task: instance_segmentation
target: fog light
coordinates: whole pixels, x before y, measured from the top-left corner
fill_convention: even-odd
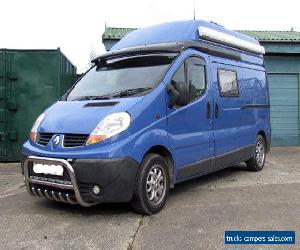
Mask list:
[[[101,192],[101,188],[97,185],[96,184],[93,188],[93,192],[96,196],[97,195]]]

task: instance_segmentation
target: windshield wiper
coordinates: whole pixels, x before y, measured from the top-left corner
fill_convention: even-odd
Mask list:
[[[136,88],[128,89],[112,93],[103,95],[95,96],[82,96],[71,100],[74,101],[93,100],[110,99],[114,97],[120,97],[129,96],[144,92],[153,89],[149,87],[145,87],[141,88]]]
[[[150,87],[143,87],[141,88],[136,88],[128,89],[117,92],[110,94],[112,97],[120,97],[129,96],[144,92],[153,89]]]

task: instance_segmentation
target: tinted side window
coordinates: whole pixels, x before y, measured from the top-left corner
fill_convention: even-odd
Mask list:
[[[239,95],[237,79],[237,75],[235,71],[226,70],[222,69],[218,69],[218,75],[220,91],[221,96],[237,96]]]
[[[173,76],[171,80],[171,83],[176,90],[177,86],[176,88],[177,84],[182,83],[184,84],[180,86],[185,86],[186,92],[187,94],[188,92],[188,87],[186,83],[185,65],[184,62],[177,70]],[[175,107],[179,107],[182,106],[177,103],[175,103]],[[185,97],[186,101],[188,101],[188,96]]]
[[[187,60],[187,67],[188,65],[187,72],[187,81],[189,85],[190,91],[190,101],[192,101],[196,99],[204,93],[206,88],[206,82],[204,61],[201,59],[196,57],[192,57]]]
[[[184,68],[184,64],[182,64],[173,76],[172,79],[172,81],[177,82],[185,82],[185,75]]]

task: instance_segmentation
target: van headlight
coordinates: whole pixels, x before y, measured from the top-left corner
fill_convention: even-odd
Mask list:
[[[45,113],[41,113],[43,114],[40,114],[34,123],[30,132],[30,139],[35,142],[37,137],[37,131],[41,123],[44,119],[45,117]]]
[[[106,117],[100,122],[98,124],[91,134],[90,135],[86,143],[86,145],[88,145],[100,142],[113,136],[116,135],[125,130],[129,127],[131,119],[129,114],[126,112],[122,112],[118,113],[114,113]]]

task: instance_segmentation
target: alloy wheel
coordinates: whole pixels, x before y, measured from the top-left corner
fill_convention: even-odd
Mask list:
[[[148,173],[148,174],[146,182],[146,191],[148,200],[151,204],[156,206],[159,205],[164,198],[166,191],[166,180],[165,173],[160,165],[156,165],[152,167]]]

